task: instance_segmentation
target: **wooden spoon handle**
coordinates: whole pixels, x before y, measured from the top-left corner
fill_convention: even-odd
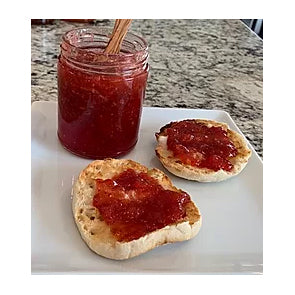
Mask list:
[[[132,19],[117,19],[115,23],[113,31],[107,46],[104,51],[104,53],[109,54],[118,54],[120,51],[122,43],[127,33],[129,28],[132,21]]]

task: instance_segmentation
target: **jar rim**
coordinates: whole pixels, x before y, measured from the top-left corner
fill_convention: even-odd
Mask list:
[[[76,28],[65,33],[62,38],[61,49],[61,57],[63,57],[65,61],[78,68],[96,73],[118,75],[131,75],[131,74],[148,68],[148,46],[146,41],[142,38],[130,32],[127,33],[122,43],[120,54],[109,54],[104,52],[104,49],[108,43],[113,29],[106,27],[84,27],[82,28]]]
[[[75,45],[70,38],[69,38],[71,34],[75,37],[75,33],[79,35],[74,38],[77,42],[77,37],[82,38],[86,36],[90,33],[92,36],[97,35],[104,36],[108,42],[112,32],[112,28],[108,27],[96,26],[98,27],[80,27],[72,29],[63,34],[62,41],[66,43],[69,46],[79,50],[87,49],[87,47],[77,46],[78,42]],[[135,45],[139,47],[133,51],[135,52],[124,52],[124,56],[128,58],[138,54],[142,54],[148,50],[148,45],[145,39],[133,33],[128,31],[123,41],[122,48],[124,45],[124,41],[129,43],[133,42],[134,47]],[[112,53],[105,53],[102,51],[97,54],[115,58],[122,55],[120,53],[116,54]],[[131,37],[131,41],[129,41]],[[107,46],[107,42],[106,43]]]

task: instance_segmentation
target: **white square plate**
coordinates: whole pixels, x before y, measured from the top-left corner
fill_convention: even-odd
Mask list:
[[[253,153],[246,168],[237,176],[221,183],[199,183],[182,179],[174,176],[164,169],[156,157],[154,152],[155,142],[155,132],[159,131],[160,127],[171,121],[189,118],[207,118],[227,123],[231,129],[240,132],[228,113],[215,110],[144,108],[142,117],[139,140],[134,150],[124,157],[132,159],[150,167],[155,167],[164,171],[171,179],[174,185],[189,193],[201,211],[203,218],[203,225],[198,235],[189,241],[162,246],[137,257],[124,261],[116,261],[104,258],[97,255],[89,249],[81,238],[73,219],[71,208],[71,192],[72,186],[80,171],[89,164],[92,160],[83,159],[71,154],[62,148],[56,136],[57,124],[57,104],[53,102],[37,102],[32,105],[31,159],[32,163],[32,219],[31,224],[32,228],[31,241],[32,273],[37,274],[62,273],[144,273],[229,274],[258,274],[262,274],[263,246],[263,214],[262,181],[263,167],[262,162],[257,154],[249,144]]]

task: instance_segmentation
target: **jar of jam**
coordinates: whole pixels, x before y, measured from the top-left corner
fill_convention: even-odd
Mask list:
[[[143,102],[148,74],[148,48],[145,40],[129,32],[125,37],[119,54],[105,54],[104,50],[109,40],[111,33],[110,29],[96,27],[75,29],[68,32],[62,37],[61,51],[58,62],[58,137],[62,145],[71,152],[79,156],[94,159],[102,159],[108,157],[117,157],[128,153],[135,145],[137,141]]]

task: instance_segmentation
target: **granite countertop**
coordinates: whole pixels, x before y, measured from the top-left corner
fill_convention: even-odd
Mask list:
[[[150,71],[144,106],[189,108],[216,109],[224,110],[228,112],[260,156],[263,156],[263,59],[263,42],[256,34],[252,32],[239,20],[178,20],[134,20],[131,26],[131,31],[144,37],[149,45],[149,57]],[[47,101],[57,101],[56,67],[61,37],[66,31],[76,27],[91,26],[113,26],[113,20],[97,20],[92,24],[86,24],[57,21],[53,24],[40,26],[32,25],[31,30],[31,98],[32,102],[40,100]]]

